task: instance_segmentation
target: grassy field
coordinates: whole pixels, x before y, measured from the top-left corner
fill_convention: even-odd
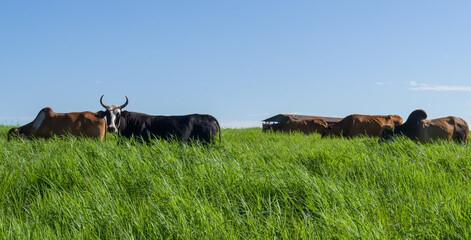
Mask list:
[[[222,129],[223,143],[210,147],[161,141],[146,145],[125,141],[118,146],[115,136],[109,134],[106,142],[72,138],[28,141],[18,140],[6,142],[7,126],[0,126],[1,159],[0,166],[0,239],[241,239],[349,239],[353,238],[370,239],[471,239],[471,161],[470,146],[449,142],[439,142],[431,144],[418,144],[406,139],[379,145],[376,138],[358,138],[354,139],[332,138],[321,139],[320,135],[262,133],[260,128],[246,129]]]

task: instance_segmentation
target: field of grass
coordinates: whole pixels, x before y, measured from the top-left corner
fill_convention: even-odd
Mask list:
[[[262,133],[260,128],[246,129],[222,129],[222,144],[206,147],[199,144],[183,144],[176,142],[156,141],[148,145],[125,141],[118,146],[115,135],[109,135],[106,143],[85,139],[70,138],[47,140],[17,140],[6,142],[7,126],[0,126],[0,239],[226,239],[352,239],[416,239],[471,239],[471,157],[470,146],[451,142],[439,142],[431,144],[418,144],[406,139],[379,145],[376,138],[322,138],[317,134],[307,136],[302,134]]]

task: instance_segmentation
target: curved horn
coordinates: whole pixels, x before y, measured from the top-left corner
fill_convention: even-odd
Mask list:
[[[104,95],[102,95],[100,99],[100,101],[101,105],[105,108],[109,107],[108,106],[104,104],[102,100]]]
[[[127,96],[125,96],[126,98],[126,102],[122,105],[119,107],[121,109],[127,106],[128,104],[128,100]]]

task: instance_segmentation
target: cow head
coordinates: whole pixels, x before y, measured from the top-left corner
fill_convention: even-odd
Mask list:
[[[100,117],[106,117],[107,121],[107,126],[108,132],[117,132],[118,129],[120,125],[120,120],[122,112],[122,109],[127,106],[128,102],[128,99],[126,95],[126,102],[122,105],[105,105],[102,100],[104,95],[102,95],[100,99],[100,102],[102,106],[107,110],[105,111],[101,111],[97,112],[97,116]]]
[[[380,129],[379,143],[392,140],[392,138],[395,134],[394,129],[394,127],[390,125],[385,125]]]
[[[8,131],[7,136],[8,141],[10,141],[19,135],[19,128],[15,128],[17,127],[13,128],[12,128]]]
[[[331,125],[327,125],[323,130],[322,134],[321,132],[321,137],[324,138],[328,136],[331,136],[332,134],[332,127]]]
[[[26,125],[24,126],[11,128],[8,132],[7,135],[7,140],[10,141],[16,138],[28,138],[28,134],[29,136],[31,134],[31,130],[30,126]]]

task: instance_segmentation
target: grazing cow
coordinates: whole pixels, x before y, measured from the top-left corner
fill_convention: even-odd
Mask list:
[[[158,116],[141,113],[126,111],[121,111],[128,103],[128,97],[123,105],[105,105],[102,100],[103,94],[100,99],[100,103],[107,110],[98,112],[102,116],[107,116],[108,132],[120,132],[122,136],[129,138],[136,137],[149,143],[151,137],[155,137],[163,139],[175,138],[182,141],[196,140],[200,140],[204,143],[214,143],[214,139],[219,131],[219,140],[221,140],[219,124],[215,117],[208,115],[196,114],[177,116]]]
[[[8,139],[11,140],[13,136],[22,136],[28,138],[49,138],[55,135],[59,136],[69,134],[76,136],[80,136],[94,138],[101,140],[106,139],[106,120],[102,117],[98,117],[96,113],[85,111],[87,112],[56,113],[50,108],[46,107],[41,110],[32,122],[18,128],[13,128],[8,131]]]
[[[465,143],[468,141],[469,129],[465,120],[452,116],[428,120],[426,112],[423,110],[419,109],[412,112],[404,124],[393,127],[389,125],[385,125],[382,129],[380,135],[380,143],[384,141],[389,140],[395,135],[401,134],[413,140],[416,140],[425,143],[437,139],[453,140]]]
[[[306,134],[310,134],[316,132],[320,133],[322,134],[328,125],[329,124],[325,121],[321,119],[311,119],[299,120],[295,119],[290,116],[286,116],[277,126],[281,131],[285,132],[296,131],[300,131]]]
[[[339,122],[327,127],[324,132],[323,137],[331,135],[333,136],[337,136],[352,137],[361,135],[372,136],[379,136],[382,127],[388,124],[394,126],[402,124],[402,118],[397,115],[364,115],[354,114],[346,117]]]

